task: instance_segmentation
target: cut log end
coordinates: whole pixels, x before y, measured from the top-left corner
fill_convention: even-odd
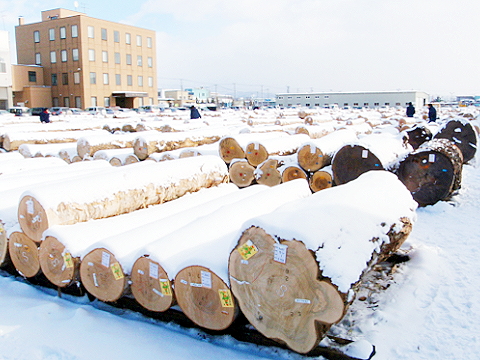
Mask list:
[[[89,293],[98,299],[105,302],[113,302],[118,300],[124,295],[127,284],[126,278],[120,265],[113,254],[105,248],[99,248],[93,250],[83,258],[80,267],[80,274],[81,282]]]
[[[256,180],[258,184],[270,186],[274,186],[280,184],[282,180],[282,176],[278,169],[278,161],[273,159],[268,159],[262,164],[258,167]]]
[[[252,166],[256,167],[268,159],[269,155],[268,151],[267,150],[262,144],[256,143],[249,143],[246,148],[246,152],[245,156],[247,160]]]
[[[245,153],[243,149],[234,138],[227,137],[219,141],[219,153],[222,159],[228,164],[234,159],[245,159]]]
[[[230,181],[236,185],[241,188],[249,186],[253,183],[255,179],[254,174],[255,168],[246,161],[238,161],[230,165],[229,170],[229,175]]]
[[[49,226],[49,221],[44,209],[40,203],[34,198],[28,195],[23,197],[20,201],[18,209],[18,218],[20,226],[25,235],[31,239],[38,242],[40,241],[43,233]]]
[[[328,281],[319,279],[319,268],[311,252],[306,249],[302,242],[294,241],[284,241],[279,243],[262,229],[255,227],[247,229],[242,235],[237,247],[230,255],[229,270],[232,290],[242,311],[253,326],[265,336],[284,343],[293,350],[302,353],[307,353],[315,347],[333,323],[337,322],[343,317],[345,310],[344,296]]]
[[[71,285],[77,278],[78,274],[79,260],[76,258],[72,258],[71,254],[66,250],[64,245],[56,238],[52,236],[47,236],[44,241],[41,242],[39,249],[39,262],[43,273],[50,282],[55,285],[62,288]]]
[[[227,328],[231,325],[237,314],[236,303],[229,288],[221,278],[207,268],[200,266],[190,266],[181,270],[175,278],[174,286],[176,299],[179,305],[186,316],[196,324],[201,327],[212,330],[223,330]]]
[[[360,145],[345,145],[335,155],[332,161],[332,166],[333,178],[336,185],[344,184],[357,178],[364,173],[371,170],[384,170],[383,165],[376,155],[369,150]]]
[[[35,276],[40,273],[40,265],[38,255],[38,244],[22,232],[13,232],[10,236],[8,241],[9,247],[9,253],[13,264],[16,270],[23,276],[30,278]]]
[[[312,175],[309,179],[309,184],[312,191],[315,192],[329,188],[333,186],[333,182],[332,175],[326,171],[319,170],[312,174]]]
[[[303,179],[307,179],[307,175],[300,167],[295,165],[292,165],[285,168],[282,173],[282,181],[283,183],[297,179],[301,178]]]
[[[317,147],[312,148],[312,145],[306,144],[299,149],[297,153],[297,160],[299,165],[306,171],[313,172],[318,170],[329,164],[330,160],[328,156],[327,156]]]
[[[131,278],[132,283],[131,288],[132,294],[138,303],[143,307],[151,311],[158,312],[164,312],[174,305],[175,301],[171,284],[165,271],[160,264],[151,260],[146,257],[140,257],[134,264],[132,269]]]
[[[6,231],[3,224],[0,221],[0,267],[4,267],[11,263],[11,260],[9,255],[8,246],[8,240],[7,236]]]

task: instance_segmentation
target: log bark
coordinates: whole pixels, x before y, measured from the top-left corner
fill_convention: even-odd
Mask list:
[[[286,182],[301,178],[303,179],[307,179],[307,175],[305,172],[299,165],[290,164],[288,165],[282,166],[280,170],[281,174],[281,179],[283,183]]]
[[[128,292],[128,279],[125,275],[121,266],[113,254],[109,250],[102,248],[91,250],[82,260],[80,267],[80,276],[82,284],[89,293],[98,299],[105,302],[113,302],[118,300]]]
[[[267,160],[270,156],[277,155],[288,155],[295,154],[299,148],[305,143],[310,140],[309,136],[302,134],[295,134],[287,137],[267,139],[261,141],[253,141],[248,144],[245,151],[247,160],[251,165],[255,167]]]
[[[23,195],[20,201],[18,209],[18,217],[21,228],[28,236],[37,241],[41,239],[43,233],[49,226],[68,224],[95,219],[99,219],[130,212],[147,206],[169,201],[182,196],[188,192],[194,192],[227,181],[228,177],[225,163],[219,158],[211,156],[198,157],[175,160],[175,162],[147,162],[132,164],[128,167],[112,168],[102,174],[100,182],[97,174],[82,177],[64,182],[56,182],[54,187],[50,184],[39,184]],[[89,188],[96,190],[91,192],[79,193],[77,189],[87,189]],[[68,195],[68,200],[63,197]]]
[[[431,132],[427,127],[423,126],[414,126],[413,128],[406,131],[406,132],[408,136],[408,141],[414,150],[416,149],[422,144],[426,142],[431,140],[433,136]]]
[[[15,231],[10,234],[8,242],[8,246],[10,257],[15,268],[19,274],[27,278],[34,277],[40,273],[40,265],[38,255],[38,243],[36,242],[20,231]]]
[[[172,285],[163,267],[157,262],[151,260],[146,257],[140,257],[135,263],[132,269],[131,278],[131,291],[137,302],[143,307],[148,310],[156,312],[163,312],[167,310],[171,307],[176,304],[174,293],[172,289]]]
[[[469,121],[465,119],[459,119],[457,120],[451,120],[442,127],[439,132],[434,135],[434,139],[447,139],[455,143],[462,153],[463,157],[463,162],[466,163],[473,159],[476,153],[478,142],[478,136],[475,129]]]
[[[132,148],[134,140],[136,135],[131,133],[119,135],[112,134],[100,135],[86,136],[79,138],[77,142],[77,154],[82,158],[88,157],[92,157],[98,152],[102,150],[108,150]]]
[[[432,205],[441,200],[448,200],[461,186],[461,181],[463,158],[462,153],[458,147],[450,140],[441,138],[436,138],[423,144],[416,150],[407,156],[400,164],[396,172],[399,178],[405,185],[420,206]]]
[[[282,176],[278,168],[278,160],[274,159],[268,159],[258,166],[254,173],[255,174],[256,182],[259,184],[270,186],[274,186],[280,184],[282,181]]]
[[[243,161],[237,161],[230,165],[229,170],[229,175],[230,181],[236,185],[241,188],[249,186],[253,184],[255,180],[254,172],[256,168],[251,165],[245,160]]]
[[[329,188],[333,186],[333,180],[332,175],[331,173],[326,171],[318,170],[311,175],[309,179],[309,184],[312,191],[315,192]]]
[[[228,328],[234,320],[238,312],[238,308],[229,288],[222,279],[206,267],[200,266],[188,266],[178,272],[175,278],[174,285],[175,295],[179,305],[187,317],[200,327],[218,331]]]
[[[8,239],[6,231],[3,223],[0,220],[0,268],[1,268],[5,267],[11,263],[11,261],[8,249]]]

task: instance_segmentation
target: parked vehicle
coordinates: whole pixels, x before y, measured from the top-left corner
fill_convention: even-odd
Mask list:
[[[92,107],[86,108],[85,111],[93,115],[103,114],[107,114],[106,113],[105,107],[94,106]]]
[[[74,115],[91,115],[88,112],[78,108],[70,108],[70,110],[73,116]]]
[[[39,116],[43,111],[44,108],[42,107],[36,107],[31,109],[31,115]]]
[[[159,114],[163,110],[160,106],[156,105],[143,105],[138,108],[142,110],[146,113],[148,113]]]
[[[6,110],[0,110],[0,119],[5,119],[12,118],[16,115]]]
[[[62,115],[69,115],[72,113],[68,107],[53,107],[49,109],[50,114],[53,115],[57,115],[55,116]]]
[[[31,114],[31,109],[27,107],[13,106],[15,107],[9,108],[9,112],[13,114],[15,114],[15,116],[30,116]]]

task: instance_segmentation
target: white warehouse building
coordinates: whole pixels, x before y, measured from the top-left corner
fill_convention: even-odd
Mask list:
[[[354,108],[370,108],[407,106],[410,101],[417,109],[427,105],[429,97],[426,92],[413,91],[367,91],[345,92],[322,92],[300,93],[282,93],[276,94],[276,105],[280,107],[308,107],[312,108],[316,107],[327,108],[336,107],[343,108],[347,107]]]

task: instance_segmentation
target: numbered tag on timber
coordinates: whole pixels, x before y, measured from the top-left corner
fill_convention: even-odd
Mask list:
[[[168,279],[159,279],[161,293],[166,296],[172,296],[172,291],[170,285],[170,281],[169,283]]]
[[[110,254],[104,251],[103,250],[102,255],[101,264],[105,267],[107,268],[110,267]]]
[[[244,260],[248,260],[258,252],[258,248],[255,246],[251,240],[248,240],[247,242],[242,245],[237,249]]]
[[[151,278],[158,279],[158,264],[151,262],[149,264],[149,275]]]
[[[285,264],[286,262],[288,245],[279,244],[275,244],[274,247],[274,261]]]
[[[70,268],[74,267],[74,263],[70,253],[65,253],[63,256],[64,261],[66,268]]]
[[[435,162],[435,154],[429,154],[428,158],[428,162],[433,163]]]
[[[201,279],[202,287],[208,288],[212,288],[212,277],[210,272],[206,271],[201,271]]]
[[[111,264],[111,266],[112,272],[116,281],[117,280],[124,278],[124,275],[118,262]]]
[[[227,289],[225,290],[218,290],[222,307],[234,307],[232,298],[231,291]]]

